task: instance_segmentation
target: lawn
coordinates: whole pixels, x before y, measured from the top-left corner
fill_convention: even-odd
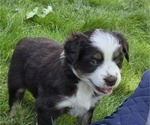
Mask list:
[[[120,32],[125,35],[128,40],[130,49],[130,61],[128,64],[125,60],[122,71],[122,82],[112,95],[103,98],[97,107],[94,113],[93,121],[99,120],[112,113],[121,103],[124,100],[134,91],[137,86],[139,81],[142,74],[146,69],[150,68],[150,13],[149,15],[150,5],[149,0],[61,0],[5,0],[1,0],[0,3],[0,125],[35,125],[36,119],[36,114],[34,108],[34,101],[35,101],[29,93],[26,93],[24,100],[21,105],[17,105],[17,108],[14,114],[14,118],[10,120],[8,116],[8,106],[7,79],[7,75],[10,59],[15,46],[18,40],[22,38],[27,36],[34,37],[42,37],[51,38],[63,43],[67,37],[70,33],[75,31],[80,32],[96,28],[100,28],[105,29],[112,31],[116,31]],[[72,125],[76,124],[76,120],[70,116],[65,115],[57,121],[58,125]],[[52,11],[43,17],[40,16],[42,13],[43,8],[47,8],[47,6],[52,6]],[[40,7],[38,13],[28,19],[26,15],[33,11],[36,7]]]

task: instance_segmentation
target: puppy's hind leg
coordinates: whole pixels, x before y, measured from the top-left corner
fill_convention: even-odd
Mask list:
[[[19,101],[19,104],[21,102],[24,95],[25,89],[23,88],[12,88],[14,89],[9,89],[9,111],[12,111],[14,108],[16,102]]]
[[[20,102],[22,99],[24,95],[25,89],[24,81],[23,76],[23,64],[18,60],[20,59],[15,58],[15,55],[12,59],[10,67],[8,74],[8,86],[9,102],[9,108],[11,112],[12,108],[13,107],[14,107],[15,102],[18,101]]]

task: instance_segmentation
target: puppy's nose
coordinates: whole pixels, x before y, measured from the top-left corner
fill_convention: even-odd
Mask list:
[[[117,81],[117,77],[112,75],[107,76],[106,78],[104,78],[105,83],[106,81],[106,85],[111,86],[115,85],[116,81]]]

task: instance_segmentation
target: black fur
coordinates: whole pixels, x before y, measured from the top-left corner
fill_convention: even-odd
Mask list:
[[[38,116],[38,125],[52,125],[55,120],[61,115],[68,112],[71,108],[67,107],[58,110],[55,105],[62,100],[62,96],[66,96],[69,97],[76,93],[77,89],[77,85],[80,80],[72,71],[71,66],[75,66],[75,69],[79,70],[83,73],[89,73],[94,71],[97,66],[92,64],[94,62],[90,62],[91,56],[98,51],[90,45],[91,41],[89,39],[90,32],[86,32],[82,34],[73,34],[66,42],[64,46],[61,45],[51,40],[43,38],[25,38],[19,41],[13,54],[8,75],[8,80],[9,102],[10,110],[15,102],[18,100],[22,100],[25,90],[29,90],[36,99],[36,108]],[[78,118],[79,125],[86,125],[90,124],[94,108],[95,107],[91,107],[84,116]],[[123,46],[123,50],[125,54],[126,59],[128,60],[128,46],[119,34],[113,34],[120,38],[120,42]],[[65,58],[60,59],[60,54],[65,50]],[[97,60],[98,63],[102,63],[103,55],[101,60]]]

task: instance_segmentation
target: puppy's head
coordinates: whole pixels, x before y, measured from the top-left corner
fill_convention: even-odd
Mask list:
[[[129,60],[128,49],[128,45],[126,39],[119,33],[104,31],[105,30],[96,29],[96,30],[89,32],[74,34],[66,41],[64,48],[65,59],[67,63],[71,66],[73,73],[83,82],[84,82],[90,86],[97,94],[102,95],[108,94],[112,93],[113,89],[118,86],[121,80],[121,76],[120,72],[122,67],[123,58],[125,57],[128,62]]]

